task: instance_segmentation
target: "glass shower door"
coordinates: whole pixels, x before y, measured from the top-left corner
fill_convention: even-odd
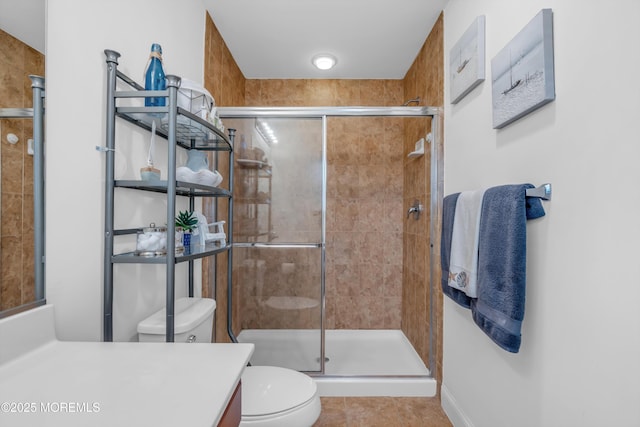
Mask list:
[[[324,249],[323,216],[324,173],[323,118],[312,118],[255,117],[257,118],[225,119],[225,125],[237,129],[236,138],[234,176],[234,243],[233,270],[235,323],[233,329],[239,342],[250,342],[256,345],[251,364],[278,366],[309,372],[319,372],[322,368],[323,271]]]

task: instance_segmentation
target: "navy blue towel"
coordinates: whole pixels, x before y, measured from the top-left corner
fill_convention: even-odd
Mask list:
[[[444,294],[460,305],[466,308],[470,308],[471,300],[464,292],[452,287],[448,285],[449,277],[449,272],[452,236],[456,205],[460,193],[455,193],[445,197],[443,201],[443,220],[441,236],[441,266],[442,274],[441,285]]]
[[[526,189],[535,187],[530,184],[497,186],[486,190],[483,200],[480,222],[478,264],[478,297],[471,302],[472,316],[476,324],[498,345],[506,351],[518,353],[521,342],[521,325],[524,317],[526,273],[526,220],[544,216],[545,213],[539,198],[526,198]]]

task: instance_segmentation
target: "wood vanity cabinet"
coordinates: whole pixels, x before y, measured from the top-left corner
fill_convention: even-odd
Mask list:
[[[218,427],[238,427],[240,423],[241,419],[241,383],[239,383],[235,390],[231,399],[225,410],[225,411],[219,423],[218,422]]]

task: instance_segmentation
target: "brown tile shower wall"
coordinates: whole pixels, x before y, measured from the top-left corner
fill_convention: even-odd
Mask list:
[[[430,183],[429,168],[430,162],[429,145],[425,146],[425,155],[417,158],[408,159],[406,155],[414,149],[416,141],[425,136],[425,130],[430,129],[430,118],[409,118],[405,120],[404,175],[403,205],[406,212],[416,199],[425,209],[416,220],[414,215],[404,216],[403,239],[403,289],[402,302],[403,306],[402,325],[403,331],[428,367],[428,351],[429,302],[430,290],[429,282],[430,264],[429,253],[430,223],[430,194],[429,187]]]
[[[246,144],[235,152],[238,160],[234,170],[234,237],[236,242],[281,243],[316,243],[321,241],[321,195],[322,121],[316,118],[294,120],[283,118],[267,122],[275,129],[279,142],[275,145],[267,144],[257,131],[254,119],[225,120],[227,125],[238,129],[238,139]],[[238,248],[234,249],[234,275],[240,279],[233,285],[240,295],[241,329],[319,329],[321,324],[321,250],[317,248],[294,249],[286,248]],[[251,161],[259,160],[267,162],[269,166],[258,169],[254,163],[240,163],[240,159]]]
[[[34,300],[33,219],[33,167],[32,156],[27,154],[27,140],[33,136],[31,119],[1,119],[0,124],[1,141],[0,146],[1,195],[0,260],[0,310],[11,308]],[[32,108],[32,94],[29,74],[44,75],[44,56],[40,53],[0,29],[0,108]],[[19,137],[19,142],[14,145],[8,143],[7,136],[10,132]]]
[[[235,251],[234,255],[241,265],[236,267],[239,280],[236,284],[243,284],[239,290],[242,307],[242,329],[319,329],[321,314],[319,303],[294,310],[283,311],[274,299],[293,296],[304,298],[308,301],[319,301],[319,287],[321,270],[319,250],[277,249],[245,249]]]
[[[205,41],[205,86],[215,99],[216,105],[223,106],[242,106],[245,102],[245,79],[210,16],[206,14]]]
[[[403,201],[405,211],[417,198],[425,207],[425,211],[418,222],[411,218],[404,220],[403,237],[404,248],[403,256],[402,329],[428,367],[429,351],[435,351],[436,368],[430,367],[439,383],[442,376],[442,294],[440,287],[439,231],[433,238],[437,256],[434,260],[430,258],[429,242],[430,236],[429,222],[430,180],[430,155],[426,155],[415,159],[407,159],[406,154],[413,151],[415,142],[424,136],[424,129],[430,129],[430,119],[406,119],[404,155],[404,182]],[[404,93],[406,100],[421,96],[421,105],[442,106],[444,97],[443,16],[440,16],[404,79]],[[432,316],[429,315],[430,286],[429,281],[429,267],[432,263],[436,274],[434,286],[433,304],[435,311]],[[430,350],[427,333],[431,317],[435,319],[433,327],[435,347]],[[430,147],[425,146],[427,153]]]
[[[402,284],[402,180],[403,118],[344,118],[330,117],[327,124],[326,303],[326,328],[380,329],[400,327]],[[404,101],[403,84],[402,80],[246,80],[246,104],[250,106],[400,106]]]
[[[326,287],[327,327],[341,329],[399,329],[401,317],[402,263],[402,150],[403,131],[402,118],[355,118],[329,118],[327,136],[327,244]]]
[[[384,106],[401,105],[404,97],[402,80],[362,80],[352,79],[348,80],[330,79],[269,79],[267,80],[246,80],[245,102],[247,106],[354,106],[358,105],[373,106]]]
[[[245,79],[210,16],[207,13],[205,32],[205,72],[204,85],[214,98],[217,106],[242,106],[245,102]],[[203,262],[203,296],[216,298],[217,304],[214,335],[217,342],[229,342],[227,327],[227,254],[221,254],[216,257],[218,268],[214,269],[214,261],[206,258]],[[218,220],[227,220],[228,201],[220,197],[218,201]],[[228,177],[228,154],[219,153],[219,169],[224,177]],[[213,200],[209,200],[203,207],[204,213],[209,219],[213,219]],[[234,316],[233,325],[240,325],[240,310],[236,308],[232,312]],[[213,289],[213,277],[217,273],[217,288]],[[235,304],[239,303],[239,297],[234,295]],[[222,185],[228,185],[228,181]]]

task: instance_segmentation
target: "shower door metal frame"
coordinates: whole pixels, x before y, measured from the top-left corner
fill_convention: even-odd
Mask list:
[[[443,193],[443,111],[442,107],[424,106],[415,107],[403,106],[399,107],[353,106],[344,107],[217,107],[220,118],[317,118],[322,119],[322,193],[321,270],[321,319],[320,372],[307,372],[313,375],[325,375],[325,302],[326,222],[326,191],[327,169],[326,153],[327,147],[327,117],[432,117],[431,132],[433,137],[431,145],[430,180],[430,236],[429,247],[431,260],[437,259],[439,248],[435,239],[439,232]],[[430,292],[429,305],[429,315],[430,321],[428,334],[429,350],[429,372],[433,378],[436,367],[434,350],[436,345],[434,328],[435,314],[434,294],[436,287],[437,274],[432,262],[429,269]],[[238,342],[232,331],[231,318],[231,299],[233,282],[229,280],[228,297],[228,332],[233,342]],[[361,374],[349,377],[363,377]],[[233,243],[234,246],[240,247],[239,243]]]
[[[21,305],[4,310],[0,310],[0,318],[8,317],[15,314],[41,306],[46,304],[45,283],[45,162],[44,154],[45,98],[45,78],[37,75],[28,75],[31,81],[33,108],[0,108],[0,119],[33,119],[33,205],[34,249],[34,300]]]

